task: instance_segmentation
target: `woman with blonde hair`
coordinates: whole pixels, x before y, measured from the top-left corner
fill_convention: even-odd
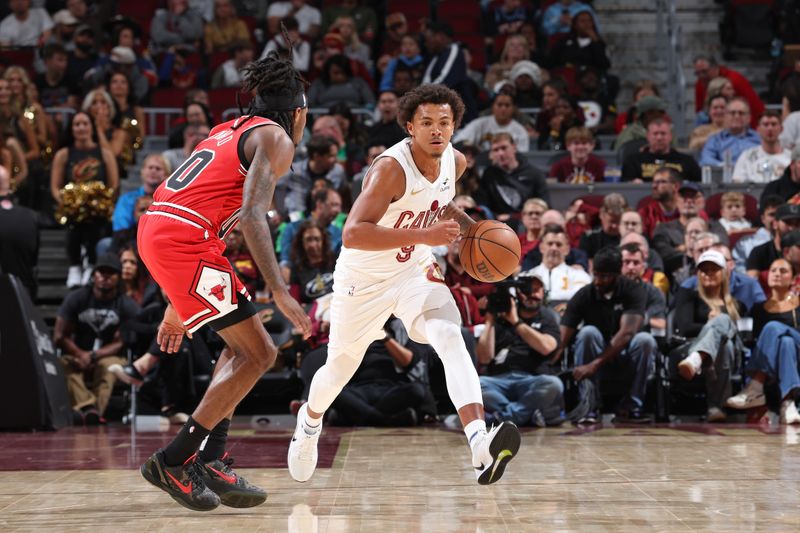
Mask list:
[[[717,77],[709,81],[702,110],[697,113],[695,120],[695,126],[712,123],[712,118],[709,111],[712,100],[722,95],[728,102],[737,95],[731,81],[724,77]]]
[[[133,141],[128,131],[121,127],[121,116],[117,112],[112,96],[104,88],[100,87],[88,92],[82,103],[81,110],[87,113],[92,118],[96,130],[98,143],[101,148],[110,150],[117,160],[121,178],[126,176],[126,166],[132,162],[133,156]]]
[[[508,37],[501,53],[499,60],[491,65],[488,70],[484,80],[484,85],[490,92],[499,81],[510,79],[510,72],[513,67],[518,61],[530,59],[530,47],[526,37],[520,34],[516,34]],[[538,80],[539,83],[544,80]]]
[[[44,157],[51,157],[55,147],[56,129],[51,117],[47,114],[38,99],[38,92],[36,87],[31,81],[25,69],[19,66],[9,66],[2,77],[8,81],[12,97],[12,104],[17,111],[21,113],[21,118],[30,123],[32,127],[37,141]]]
[[[701,373],[705,376],[708,408],[707,422],[723,422],[727,417],[722,409],[731,394],[731,371],[736,351],[741,349],[737,326],[743,306],[733,298],[730,292],[728,262],[721,250],[726,247],[716,246],[700,255],[697,261],[697,290],[681,289],[676,296],[675,329],[678,335],[692,339],[688,349],[689,355],[679,362],[677,368],[682,378],[690,381]]]

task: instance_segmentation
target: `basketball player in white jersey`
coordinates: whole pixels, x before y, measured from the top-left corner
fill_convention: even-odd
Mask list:
[[[464,113],[464,105],[458,94],[442,85],[425,85],[412,90],[401,99],[398,119],[407,129],[409,137],[383,152],[373,163],[364,180],[363,191],[353,206],[344,228],[342,249],[335,268],[327,363],[314,375],[307,403],[300,409],[296,428],[288,452],[289,472],[295,480],[303,482],[311,478],[317,463],[317,443],[321,432],[323,415],[358,368],[369,344],[384,337],[382,326],[391,314],[401,318],[413,341],[431,344],[443,362],[449,396],[456,407],[472,452],[472,462],[479,484],[491,484],[501,477],[508,462],[517,454],[520,444],[519,431],[513,423],[504,422],[487,433],[479,379],[461,334],[459,312],[431,251],[431,247],[450,244],[474,222],[452,203],[456,181],[466,169],[466,157],[451,146],[450,140]]]

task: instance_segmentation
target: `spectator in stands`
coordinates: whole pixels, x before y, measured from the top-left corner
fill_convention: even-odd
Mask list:
[[[459,249],[458,245],[452,244],[447,248],[447,252],[442,267],[445,282],[448,286],[462,293],[468,293],[476,299],[481,307],[485,308],[486,302],[486,298],[494,289],[494,284],[479,281],[469,275],[464,268],[460,260]],[[474,219],[480,219],[477,215],[484,211],[479,207],[464,207],[465,212]],[[464,198],[468,201],[469,197]],[[457,297],[457,301],[461,298]]]
[[[308,220],[312,221],[319,227],[326,228],[328,236],[327,243],[335,257],[339,254],[342,243],[342,233],[340,228],[333,224],[334,221],[341,212],[342,204],[341,197],[336,190],[329,188],[324,188],[312,194],[311,202],[313,207],[308,214]],[[295,241],[295,237],[304,221],[299,220],[287,224],[281,233],[279,245],[279,256],[280,264],[285,281],[289,282],[295,261],[292,257],[293,244]],[[302,238],[298,244],[302,246]]]
[[[568,302],[583,286],[591,283],[591,277],[583,269],[570,267],[566,262],[567,255],[571,252],[567,235],[563,227],[557,224],[548,224],[544,228],[539,247],[542,259],[540,264],[528,272],[540,279],[544,285],[549,304]],[[563,313],[563,305],[559,310]]]
[[[695,125],[706,124],[710,123],[710,117],[706,110],[711,99],[720,96],[724,96],[727,101],[737,96],[731,82],[726,78],[720,76],[709,81],[706,93],[706,99],[702,109],[696,113],[695,120]]]
[[[649,333],[641,332],[646,309],[647,295],[643,285],[622,276],[622,255],[616,247],[606,247],[597,253],[594,264],[595,269],[593,282],[579,290],[569,302],[561,321],[561,346],[569,346],[575,337],[573,349],[575,366],[572,372],[576,381],[591,380],[597,391],[602,375],[615,377],[633,375],[629,390],[617,408],[618,419],[633,422],[645,422],[650,421],[643,411],[647,376],[652,372],[657,347],[655,340]],[[592,389],[579,383],[581,398],[591,404],[589,411],[580,423],[597,423],[596,403],[587,397]]]
[[[496,85],[503,80],[509,80],[512,68],[520,61],[529,60],[529,46],[526,38],[519,34],[508,36],[505,42],[498,61],[492,64],[487,71],[484,82],[485,87],[489,90],[493,92]],[[541,84],[542,78],[542,72],[537,64],[534,76],[537,85]]]
[[[373,161],[387,149],[387,146],[382,144],[375,144],[371,141],[368,145],[365,164],[361,171],[354,176],[350,187],[351,189],[351,200],[353,204],[362,191],[363,185],[363,181],[366,176]],[[464,176],[457,182],[457,184],[464,180]]]
[[[702,189],[699,185],[692,182],[682,182],[678,188],[677,203],[678,217],[668,221],[664,221],[656,225],[652,237],[653,247],[663,259],[665,263],[666,272],[671,272],[681,266],[685,254],[689,254],[686,244],[689,221],[704,214],[703,209],[705,202]],[[715,220],[707,222],[701,218],[704,226],[696,231],[710,231],[727,243],[727,231]]]
[[[680,289],[676,298],[675,329],[679,335],[693,340],[688,350],[690,354],[679,362],[678,370],[682,378],[690,380],[702,372],[705,376],[708,409],[706,421],[711,422],[724,422],[727,417],[722,409],[731,394],[731,371],[736,350],[742,349],[735,323],[744,311],[743,306],[732,297],[729,288],[729,279],[724,256],[716,250],[710,250],[703,253],[697,261],[699,283],[696,290]]]
[[[625,256],[624,251],[626,247],[635,246],[641,253],[642,268],[640,276],[645,282],[651,284],[665,295],[669,294],[669,280],[663,271],[664,269],[663,261],[655,250],[651,250],[647,239],[640,233],[631,232],[623,236],[620,241],[620,249],[623,250],[623,257]],[[636,266],[632,264],[631,267]]]
[[[757,131],[760,138],[760,145],[744,150],[738,159],[733,171],[732,180],[736,182],[768,183],[781,177],[791,162],[791,154],[789,150],[782,147],[779,141],[779,136],[782,130],[781,117],[778,111],[766,110],[759,119]]]
[[[667,326],[666,313],[666,302],[665,297],[666,291],[659,287],[660,282],[652,277],[653,271],[647,267],[646,252],[636,243],[621,244],[622,268],[621,273],[623,277],[641,284],[646,292],[645,317],[645,325],[651,330],[665,330]],[[655,273],[661,274],[662,278],[664,273]]]
[[[696,126],[692,131],[689,141],[689,151],[700,152],[710,136],[724,130],[728,99],[722,95],[718,95],[709,99],[707,106],[706,106],[710,121],[709,123]]]
[[[390,60],[382,76],[379,89],[382,91],[387,90],[392,90],[395,85],[395,73],[402,67],[403,71],[410,73],[413,79],[420,80],[422,76],[425,66],[424,58],[420,53],[419,44],[413,36],[409,35],[405,35],[401,40],[399,51],[398,55]]]
[[[680,173],[671,167],[660,167],[652,174],[652,194],[649,201],[640,207],[638,211],[642,218],[643,226],[643,232],[648,238],[652,238],[657,226],[661,223],[676,219],[679,215],[677,208],[678,198],[678,191],[682,181]]]
[[[16,205],[11,190],[11,174],[4,166],[0,166],[0,271],[17,277],[27,290],[32,300],[36,297],[37,285],[36,266],[38,261],[39,243],[39,233],[36,213],[27,208]]]
[[[643,221],[642,217],[639,212],[629,207],[622,215],[620,221],[620,233],[621,237],[624,237],[630,233],[642,234],[644,230]]]
[[[626,126],[616,139],[613,146],[614,150],[621,150],[626,145],[632,141],[647,138],[647,125],[655,119],[668,119],[666,102],[659,97],[655,96],[644,96],[636,103],[636,120]]]
[[[555,78],[542,83],[542,97],[541,108],[536,118],[535,128],[537,132],[542,132],[547,130],[550,126],[550,122],[555,113],[555,107],[560,98],[568,96],[566,83],[560,78]]]
[[[617,247],[620,240],[620,224],[621,216],[628,207],[626,199],[621,195],[617,193],[609,193],[603,200],[599,215],[601,227],[585,233],[581,237],[579,247],[585,252],[590,260],[591,260],[600,249],[610,246]]]
[[[247,26],[243,20],[237,16],[236,8],[231,0],[214,0],[214,18],[204,26],[204,43],[206,55],[210,55],[217,52],[229,51],[234,44],[244,41],[249,41],[251,37]]]
[[[133,141],[129,132],[121,127],[121,118],[117,113],[113,100],[108,92],[103,88],[98,88],[87,93],[81,106],[82,111],[87,112],[93,120],[98,142],[101,148],[109,150],[117,160],[119,172],[122,177],[127,177],[127,166],[133,162]]]
[[[290,16],[296,19],[299,25],[299,32],[310,41],[314,41],[319,34],[321,22],[321,13],[317,8],[311,5],[305,0],[292,0],[290,1],[279,1],[270,3],[267,13],[267,27],[270,35],[275,35],[280,33],[279,26],[280,21],[285,18]]]
[[[565,257],[566,264],[574,268],[581,269],[585,271],[589,271],[589,260],[584,251],[574,246],[567,230],[568,243],[570,247]],[[540,265],[542,261],[541,243],[523,256],[521,263],[521,271],[528,271]],[[542,224],[545,228],[549,225],[556,225],[567,229],[567,222],[563,214],[559,211],[552,209],[548,209],[542,216]]]
[[[137,305],[141,305],[145,296],[146,292],[159,290],[149,275],[137,252],[135,243],[131,243],[123,247],[119,252],[119,259],[121,267],[120,279],[123,293],[136,303]]]
[[[138,151],[142,147],[144,137],[147,133],[147,126],[143,108],[137,104],[131,89],[131,84],[126,74],[122,72],[113,72],[108,81],[108,91],[113,100],[115,109],[119,116],[120,127],[128,133],[132,149]],[[135,161],[134,154],[130,154],[129,161]]]
[[[598,133],[613,133],[616,114],[616,105],[614,101],[615,93],[618,90],[616,86],[617,82],[615,78],[613,83],[602,78],[601,72],[590,66],[578,67],[576,74],[577,93],[576,97],[583,109],[585,119],[585,125]]]
[[[731,165],[735,165],[740,155],[748,148],[757,146],[761,143],[758,134],[749,127],[750,119],[750,110],[747,101],[739,96],[729,100],[726,111],[727,117],[727,127],[709,138],[703,148],[700,159],[700,164],[719,167],[724,165],[728,159]]]
[[[0,46],[17,47],[33,47],[40,46],[50,37],[54,24],[47,11],[40,7],[31,8],[31,0],[9,0],[8,6],[12,12],[0,22]]]
[[[361,62],[368,70],[373,71],[373,63],[371,57],[371,51],[369,46],[361,41],[356,30],[356,23],[352,16],[344,15],[338,17],[334,21],[328,31],[337,32],[342,36],[345,44],[343,52],[349,59]]]
[[[79,22],[67,9],[61,9],[53,14],[52,21],[54,25],[50,36],[46,42],[56,42],[62,45],[68,51],[74,49],[73,35]]]
[[[453,138],[453,143],[465,142],[479,147],[483,150],[489,150],[492,138],[501,132],[507,132],[513,139],[515,145],[520,152],[528,152],[530,139],[527,130],[512,117],[516,111],[516,104],[512,95],[504,93],[499,93],[494,98],[491,115],[477,118],[460,128]]]
[[[728,191],[722,195],[720,203],[720,217],[719,221],[729,234],[747,230],[751,228],[752,224],[745,218],[745,205],[744,196],[741,192],[735,191]]]
[[[322,17],[322,29],[326,32],[330,31],[333,24],[339,17],[348,16],[352,18],[356,23],[356,29],[361,40],[369,44],[374,38],[378,29],[378,20],[374,10],[368,6],[360,5],[360,0],[342,0],[336,4],[328,6],[323,10]]]
[[[563,385],[550,364],[549,356],[558,349],[560,336],[558,315],[544,305],[546,293],[543,280],[534,274],[526,277],[520,276],[515,298],[511,296],[507,311],[487,310],[485,325],[478,340],[476,350],[479,365],[487,365],[487,373],[479,377],[487,416],[495,420],[509,420],[520,426],[531,426],[560,425],[563,421],[561,414],[563,403]]]
[[[402,39],[409,34],[409,29],[407,20],[404,14],[398,11],[390,13],[386,16],[385,23],[385,33],[382,41],[379,55],[383,57],[387,56],[393,58],[398,56],[401,52]]]
[[[332,293],[333,279],[333,271],[336,259],[336,253],[331,244],[331,225],[324,226],[324,220],[314,218],[313,213],[311,218],[299,222],[294,231],[290,242],[287,265],[284,269],[284,275],[293,297],[301,304],[313,304],[317,299]],[[335,191],[329,190],[328,193],[335,195]],[[339,240],[341,240],[341,232],[338,232]],[[285,229],[284,235],[288,234]]]
[[[487,10],[486,17],[483,22],[485,26],[482,33],[487,36],[487,45],[494,45],[494,39],[488,37],[505,36],[509,36],[519,34],[523,26],[527,22],[532,21],[534,17],[529,7],[522,5],[523,3],[518,0],[505,0],[497,3],[491,10]]]
[[[740,73],[727,67],[718,64],[716,59],[712,56],[697,56],[694,62],[694,69],[696,77],[695,90],[695,111],[700,111],[705,101],[708,84],[713,79],[721,76],[730,80],[733,86],[736,95],[741,98],[747,103],[748,109],[756,119],[764,112],[764,105],[748,80]],[[750,124],[750,114],[747,118],[747,124]],[[757,126],[754,120],[751,126]]]
[[[59,309],[54,330],[54,342],[62,351],[62,360],[72,407],[87,425],[96,425],[104,422],[102,416],[107,406],[116,377],[107,370],[111,364],[125,365],[126,361],[121,355],[123,347],[121,331],[127,321],[136,316],[139,307],[132,300],[120,292],[121,263],[115,255],[102,256],[92,271],[92,284],[68,295]],[[84,379],[85,373],[91,380],[88,386]]]
[[[544,12],[542,18],[542,28],[548,38],[561,34],[567,34],[572,28],[573,18],[582,12],[589,12],[593,18],[597,18],[591,6],[578,0],[560,0],[551,4]]]
[[[551,67],[591,67],[597,71],[602,78],[611,65],[607,55],[605,42],[599,35],[594,16],[590,11],[581,11],[573,16],[570,33],[564,38],[558,41],[551,52]]]
[[[341,131],[344,142],[340,147],[339,160],[345,165],[345,169],[348,176],[352,176],[361,170],[364,164],[366,156],[365,148],[369,141],[369,137],[368,130],[356,116],[348,105],[344,103],[339,103],[329,107],[329,114],[338,124]]]
[[[312,83],[308,93],[309,105],[313,107],[329,107],[337,103],[343,102],[353,107],[373,106],[375,99],[374,95],[364,80],[353,75],[350,62],[346,56],[340,54],[332,56],[326,60],[320,77]]]
[[[634,152],[624,158],[622,169],[622,181],[632,181],[637,182],[653,180],[655,171],[665,166],[675,169],[679,175],[678,182],[682,178],[689,181],[701,182],[701,170],[694,158],[689,155],[677,151],[671,146],[673,141],[671,121],[667,115],[650,120],[646,128],[647,145],[640,151]]]
[[[543,232],[544,227],[541,222],[541,217],[548,208],[547,202],[538,198],[529,198],[524,203],[521,212],[523,231],[517,234],[520,240],[521,249],[520,258],[521,260],[530,250],[538,246]]]
[[[697,261],[702,253],[708,250],[713,246],[720,243],[720,237],[714,233],[708,232],[708,223],[703,219],[698,216],[689,220],[686,225],[685,246],[686,252],[675,269],[671,271],[673,282],[672,286],[677,290],[685,281],[695,276]]]
[[[169,175],[169,167],[166,158],[156,153],[151,153],[142,161],[141,174],[141,186],[120,196],[116,204],[112,220],[112,232],[117,232],[130,229],[135,223],[134,207],[137,199],[145,195],[152,196],[157,188]]]
[[[548,177],[556,178],[560,182],[576,184],[582,184],[600,182],[604,181],[606,162],[602,159],[592,154],[595,143],[594,134],[586,127],[573,127],[568,130],[565,137],[566,145],[569,154],[552,165]]]
[[[6,146],[15,152],[19,151],[16,156],[20,156],[27,162],[37,162],[41,156],[40,149],[35,131],[31,123],[24,115],[24,110],[16,104],[9,81],[3,77],[0,81],[0,131],[6,140]],[[7,144],[12,138],[17,142]],[[17,174],[16,179],[22,181]]]
[[[212,77],[211,84],[211,88],[228,87],[240,87],[242,83],[242,69],[254,59],[254,53],[252,44],[249,39],[232,44],[230,48],[231,58],[222,63],[218,68]]]
[[[275,50],[282,56],[290,56],[294,67],[301,73],[307,73],[310,67],[311,51],[311,45],[301,37],[299,30],[299,23],[294,17],[288,16],[282,20],[292,45],[291,53],[289,53],[289,45],[286,41],[282,31],[275,34],[272,39],[267,42],[261,55],[261,59],[265,58],[269,52]]]
[[[746,260],[754,248],[773,239],[774,224],[776,220],[775,216],[778,207],[784,203],[783,199],[776,195],[771,195],[763,198],[759,205],[761,225],[755,233],[742,237],[737,241],[732,253],[736,266],[738,272],[744,273]]]
[[[169,149],[161,153],[167,164],[167,176],[179,168],[194,150],[197,145],[209,135],[210,129],[206,125],[187,124],[183,131],[184,142],[182,147]]]
[[[768,300],[756,306],[753,311],[753,337],[758,341],[747,364],[747,372],[751,377],[746,387],[738,394],[727,399],[726,405],[735,409],[749,409],[765,405],[764,385],[768,382],[776,382],[780,390],[780,424],[800,424],[800,419],[795,402],[796,389],[800,388],[800,376],[797,369],[798,351],[800,344],[800,335],[798,331],[797,310],[800,305],[797,295],[793,293],[795,271],[791,264],[784,259],[777,259],[771,264],[767,281],[771,294]]]
[[[384,90],[378,95],[377,107],[380,117],[368,130],[368,136],[371,143],[376,144],[381,144],[387,147],[392,146],[406,137],[406,131],[397,123],[398,105],[398,96],[393,90]]]
[[[526,60],[522,60],[517,62],[512,68],[509,74],[509,80],[513,83],[515,96],[519,108],[533,108],[542,106],[542,91],[540,87],[542,80],[541,70],[537,64],[532,61]],[[526,124],[526,127],[531,127],[532,125]]]
[[[773,237],[771,240],[753,248],[745,263],[747,275],[757,279],[759,278],[760,273],[766,271],[774,260],[783,256],[782,251],[782,238],[795,230],[800,228],[800,205],[792,204],[783,204],[778,207],[775,213],[775,221],[773,225]]]
[[[114,68],[125,72],[132,81],[133,91],[139,100],[148,93],[140,79],[144,79],[147,83],[147,87],[155,87],[158,83],[158,74],[156,66],[149,54],[141,45],[141,29],[135,21],[120,15],[109,21],[114,31],[110,31],[112,38],[111,42],[112,52],[110,57],[101,57],[98,63],[102,65],[109,61],[114,63]],[[132,66],[119,63],[120,54],[114,54],[113,49],[117,47],[127,48],[134,52],[135,61]],[[104,79],[107,74],[103,74],[100,79]]]
[[[578,113],[579,107],[570,99],[566,97],[560,97],[557,101],[553,110],[552,115],[547,125],[544,130],[538,130],[539,135],[537,142],[537,146],[539,150],[550,150],[559,151],[566,148],[566,132],[573,127],[581,126],[584,122]]]
[[[326,136],[314,135],[306,145],[308,157],[307,161],[300,164],[301,170],[292,172],[280,178],[276,187],[276,201],[278,206],[282,206],[286,213],[293,217],[307,210],[307,196],[312,187],[314,181],[319,178],[325,178],[336,190],[346,182],[346,175],[343,167],[337,161],[338,144],[333,138]]]
[[[529,198],[540,198],[546,202],[550,201],[545,178],[542,173],[531,165],[523,154],[518,154],[514,139],[508,132],[501,132],[493,136],[489,156],[492,164],[486,168],[481,178],[481,188],[476,192],[475,199],[478,204],[485,205],[496,215],[499,220],[508,220],[512,214],[520,211],[525,200]]]
[[[64,147],[56,152],[51,169],[51,193],[56,203],[61,204],[61,190],[68,183],[80,184],[95,181],[103,183],[109,188],[118,191],[119,177],[116,160],[110,150],[101,147],[97,142],[96,128],[90,116],[85,112],[80,111],[73,115],[68,127]],[[100,219],[92,219],[80,222],[72,222],[68,225],[66,244],[70,267],[68,273],[67,286],[73,288],[88,282],[96,260],[96,245],[108,230],[108,222]],[[82,273],[81,268],[82,263],[81,252],[83,246],[86,250],[88,266]]]
[[[74,45],[73,49],[68,52],[68,63],[67,74],[71,79],[70,83],[74,86],[81,86],[84,80],[85,74],[97,64],[99,58],[96,47],[95,34],[93,29],[88,25],[83,24],[77,27],[73,35]]]
[[[767,196],[774,195],[780,196],[785,201],[792,201],[800,191],[800,145],[793,147],[791,154],[791,163],[780,178],[769,183],[767,183],[762,192],[760,203],[762,203]]]
[[[201,14],[188,5],[188,0],[167,0],[167,9],[157,10],[151,23],[150,32],[150,50],[154,55],[162,53],[173,47],[180,47],[195,51],[199,50],[199,45],[203,36],[204,22]]]
[[[439,83],[443,84],[459,93],[465,105],[466,110],[462,123],[467,123],[475,117],[477,108],[474,90],[467,75],[467,65],[464,54],[458,43],[453,41],[454,33],[450,25],[442,21],[435,21],[428,25],[425,32],[425,38],[426,46],[430,55],[430,59],[422,79],[422,84],[433,83]]]
[[[629,124],[635,121],[637,113],[637,102],[646,96],[661,96],[656,84],[651,80],[643,79],[636,82],[633,88],[632,99],[632,104],[627,111],[618,114],[615,120],[615,133],[619,134]]]
[[[257,267],[255,260],[250,252],[240,229],[234,227],[225,237],[225,249],[224,254],[233,268],[236,274],[243,282],[249,294],[258,301],[258,293],[266,286]]]
[[[100,59],[96,67],[88,71],[85,76],[85,84],[93,88],[107,83],[113,73],[118,72],[125,74],[130,83],[130,90],[133,95],[133,100],[137,102],[143,102],[147,96],[151,86],[155,86],[157,79],[152,62],[142,56],[137,56],[132,48],[120,45],[113,47],[108,57]]]
[[[69,107],[76,108],[78,103],[77,96],[81,94],[80,87],[72,84],[74,82],[67,75],[67,64],[68,56],[62,45],[54,42],[45,46],[41,52],[45,67],[45,71],[36,77],[35,84],[39,92],[43,107]]]
[[[3,79],[7,81],[11,96],[11,108],[21,110],[22,114],[16,118],[28,122],[32,128],[37,143],[40,149],[52,148],[55,144],[56,139],[55,126],[51,118],[45,111],[38,97],[38,91],[29,78],[26,70],[19,66],[9,66],[3,75]],[[20,137],[27,143],[26,133]]]
[[[168,136],[168,144],[169,148],[178,148],[183,146],[185,142],[184,134],[184,129],[189,125],[202,126],[210,130],[214,123],[207,103],[201,102],[195,98],[187,99],[184,105],[183,121],[178,124],[171,129]],[[173,170],[178,167],[170,167]]]
[[[466,167],[464,172],[456,183],[456,195],[466,195],[470,197],[476,193],[480,187],[480,175],[477,163],[477,158],[480,152],[478,147],[465,143],[461,143],[453,146],[465,156],[466,162]]]
[[[33,185],[30,180],[27,180],[29,172],[24,150],[21,144],[14,137],[7,137],[3,128],[0,128],[0,161],[10,176],[12,187],[17,194],[25,194],[27,200],[29,195],[25,189],[30,189]],[[2,99],[3,87],[3,82],[0,81],[0,99]],[[28,201],[27,203],[35,206],[34,202]]]

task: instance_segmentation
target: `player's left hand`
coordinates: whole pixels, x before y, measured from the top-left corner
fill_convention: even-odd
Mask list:
[[[282,291],[275,291],[273,294],[274,301],[280,310],[292,323],[296,328],[302,331],[304,340],[309,338],[312,332],[311,320],[297,301],[290,295],[288,291],[284,290]]]
[[[185,333],[191,340],[192,334],[186,328],[174,308],[170,304],[165,311],[164,317],[159,327],[157,335],[157,341],[162,351],[169,354],[177,352],[182,342]]]

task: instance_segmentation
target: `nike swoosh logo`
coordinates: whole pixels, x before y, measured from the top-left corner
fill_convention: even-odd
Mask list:
[[[168,472],[166,472],[167,476],[169,476],[182,492],[187,495],[191,493],[192,489],[192,484],[191,480],[188,484],[189,485],[184,485]]]
[[[236,476],[232,474],[226,474],[209,466],[207,468],[215,473],[221,478],[225,481],[230,484],[235,484],[236,482]]]
[[[296,436],[295,438],[294,436],[292,439],[292,442],[296,442],[297,440]]]
[[[419,193],[424,191],[425,190],[423,187],[422,189],[414,190],[411,191],[411,195],[415,195]]]
[[[482,470],[486,467],[485,466],[482,462],[481,465],[478,467],[473,467],[477,470]]]

